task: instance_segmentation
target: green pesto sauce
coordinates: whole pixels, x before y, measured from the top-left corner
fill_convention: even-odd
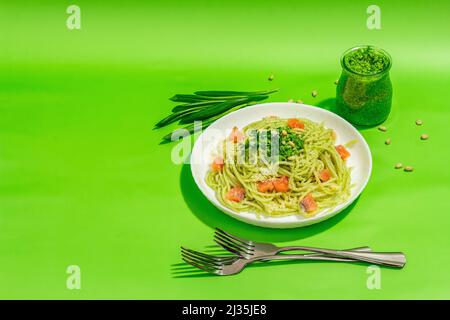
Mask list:
[[[365,47],[349,52],[344,58],[344,62],[348,69],[356,73],[366,75],[371,75],[376,74],[381,72],[387,68],[389,64],[389,59],[383,54],[377,51],[371,47]]]
[[[336,108],[337,113],[355,125],[368,126],[376,125],[386,120],[391,110],[392,92],[392,86],[389,75],[389,70],[391,62],[390,57],[382,52],[381,50],[368,46],[349,51],[344,57],[342,61],[343,69],[336,90]]]
[[[287,160],[291,156],[298,155],[303,147],[303,141],[301,137],[291,129],[288,126],[283,128],[279,128],[278,131],[280,135],[280,142],[279,149],[280,147],[279,156],[282,161]],[[281,134],[284,130],[287,134],[285,135]]]
[[[279,150],[278,154],[281,161],[285,161],[291,156],[298,155],[303,148],[304,143],[302,137],[289,127],[287,126],[274,129],[272,131],[268,130],[264,132],[266,135],[266,146],[263,146],[266,151],[268,156],[271,157],[272,153],[271,146],[272,148],[271,139],[273,138],[278,139]],[[257,142],[258,147],[261,147],[260,140],[261,140],[260,135],[263,132],[258,132],[257,137]],[[249,146],[249,139],[247,139],[245,143],[246,150]],[[282,133],[285,132],[285,134]]]

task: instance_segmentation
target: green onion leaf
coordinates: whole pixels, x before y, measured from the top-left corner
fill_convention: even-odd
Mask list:
[[[176,95],[169,99],[175,102],[189,102],[187,103],[215,100],[223,100],[236,99],[236,96],[229,96],[215,97],[203,96],[192,94],[176,94]]]
[[[222,100],[218,100],[220,101],[215,100],[213,101],[202,101],[198,102],[190,103],[179,105],[173,108],[172,111],[173,112],[177,112],[193,108],[195,108],[210,105],[215,104],[217,104],[224,101]]]
[[[202,109],[194,113],[191,113],[186,116],[181,118],[180,123],[188,123],[192,122],[196,120],[203,120],[224,112],[234,107],[254,101],[260,101],[265,99],[269,96],[254,96],[250,97],[244,98],[239,98],[234,100],[222,102],[216,105],[212,105],[208,107]]]
[[[194,109],[189,109],[174,113],[173,113],[161,120],[157,123],[155,124],[155,128],[160,128],[165,126],[178,120],[184,116],[197,111],[201,109],[199,108],[192,108]]]
[[[277,89],[273,90],[261,91],[248,92],[242,91],[197,91],[196,90],[195,95],[201,96],[212,97],[244,97],[258,95],[265,95],[276,92],[279,90]]]

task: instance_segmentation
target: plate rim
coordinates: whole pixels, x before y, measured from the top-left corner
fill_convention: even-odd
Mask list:
[[[324,221],[338,214],[355,202],[364,190],[369,182],[372,172],[373,162],[371,150],[367,142],[359,131],[348,121],[337,114],[325,109],[316,106],[291,102],[267,102],[250,106],[236,110],[216,120],[198,136],[191,151],[189,164],[191,168],[191,173],[197,187],[201,192],[204,197],[218,209],[229,216],[245,223],[261,227],[283,229],[304,227]],[[216,199],[215,194],[212,199],[202,188],[199,179],[200,179],[194,171],[195,165],[192,160],[195,152],[199,145],[199,142],[211,126],[212,127],[217,121],[223,121],[244,110],[254,109],[266,105],[280,105],[298,107],[325,113],[338,118],[352,128],[356,134],[363,143],[363,146],[368,155],[369,162],[368,165],[368,173],[366,178],[361,185],[360,190],[349,198],[346,202],[336,206],[329,212],[323,212],[309,218],[295,222],[272,221],[275,219],[281,219],[284,217],[264,217],[269,220],[258,219],[256,212],[245,212],[244,214],[253,216],[253,219],[243,216],[242,213],[233,210],[223,205]]]

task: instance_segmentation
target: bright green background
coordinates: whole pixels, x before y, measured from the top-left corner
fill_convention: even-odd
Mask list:
[[[70,31],[65,27],[67,1],[23,1],[0,5],[0,198],[0,298],[112,298],[195,299],[200,298],[237,299],[396,298],[450,298],[449,253],[450,201],[450,179],[448,142],[450,55],[448,1],[376,1],[382,11],[382,30],[367,30],[366,23],[368,1],[294,1],[172,1],[168,4],[140,1],[75,1],[82,9],[82,29]],[[373,128],[361,131],[372,149],[374,163],[372,177],[364,193],[351,209],[327,221],[311,227],[289,230],[271,230],[246,225],[220,213],[207,202],[194,185],[188,167],[171,163],[172,144],[158,145],[160,138],[172,128],[152,132],[152,125],[174,106],[168,99],[171,95],[203,89],[259,90],[276,87],[281,89],[270,101],[286,101],[291,98],[317,105],[334,96],[336,79],[340,74],[339,56],[346,49],[362,42],[385,48],[395,60],[391,73],[394,88],[393,111],[386,124],[388,130],[385,134]],[[367,245],[379,250],[402,250],[407,254],[408,264],[403,270],[381,269],[381,290],[367,290],[367,267],[360,265],[325,263],[277,263],[270,267],[253,267],[234,277],[216,277],[198,274],[194,277],[181,277],[179,245],[200,249],[210,244],[214,225],[255,240],[338,248]],[[66,267],[73,264],[81,266],[82,290],[66,290]],[[398,161],[415,167],[413,174],[392,169]],[[430,139],[424,142],[419,139],[420,133],[429,133]],[[314,88],[320,93],[316,99],[309,95]],[[272,72],[276,78],[271,84],[266,79]],[[423,119],[424,125],[418,128],[413,121]],[[383,143],[388,136],[393,140],[389,147]]]

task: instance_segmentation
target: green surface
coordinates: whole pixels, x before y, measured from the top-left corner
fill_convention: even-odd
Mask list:
[[[450,298],[449,253],[450,204],[448,200],[450,177],[448,139],[450,65],[449,18],[450,3],[442,1],[377,1],[382,11],[382,30],[367,30],[366,23],[368,1],[311,2],[297,1],[245,2],[237,1],[172,2],[168,4],[129,2],[108,2],[76,1],[82,11],[82,29],[69,31],[65,25],[67,2],[25,2],[1,3],[0,100],[0,298],[177,298],[302,299],[325,298]],[[393,110],[386,124],[388,130],[385,134],[373,128],[362,131],[373,152],[373,174],[365,192],[350,209],[327,221],[311,227],[289,230],[268,230],[240,223],[215,210],[195,187],[188,166],[172,164],[170,155],[173,145],[158,145],[159,139],[171,129],[151,131],[153,124],[167,114],[174,105],[167,100],[173,94],[212,89],[227,90],[256,90],[281,88],[269,101],[301,99],[308,104],[328,106],[335,93],[334,82],[340,75],[339,58],[344,49],[366,42],[386,49],[393,57],[391,76],[394,89]],[[366,266],[334,263],[278,263],[268,267],[255,266],[234,277],[215,277],[211,276],[179,277],[173,265],[180,263],[179,245],[200,249],[210,244],[214,225],[255,240],[338,248],[368,245],[379,250],[402,250],[407,254],[408,264],[403,270],[381,269],[381,290],[369,290],[366,286]],[[66,267],[77,264],[81,269],[81,290],[67,290],[66,285]],[[399,161],[414,167],[414,172],[408,173],[392,168]],[[418,139],[423,132],[430,135],[428,142]],[[414,125],[418,117],[425,123],[421,128]],[[393,139],[390,147],[383,144],[387,137]],[[314,88],[320,93],[315,99],[310,94]],[[275,74],[274,82],[266,81],[269,74]]]

